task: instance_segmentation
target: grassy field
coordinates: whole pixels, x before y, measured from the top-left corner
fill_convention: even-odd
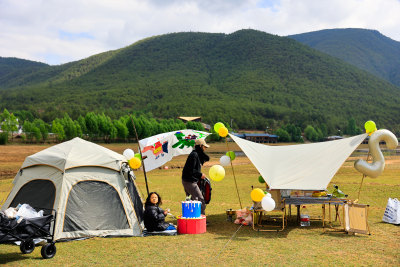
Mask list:
[[[384,173],[376,179],[365,178],[359,202],[369,204],[369,224],[372,235],[358,235],[352,236],[342,233],[329,231],[324,233],[321,221],[312,221],[310,227],[302,228],[297,225],[294,218],[290,219],[288,228],[281,232],[255,232],[248,226],[240,227],[226,220],[226,210],[240,208],[231,168],[226,168],[226,177],[220,182],[213,182],[212,201],[206,208],[207,219],[210,223],[205,234],[194,235],[118,238],[96,238],[80,241],[57,243],[57,254],[52,260],[42,260],[39,247],[32,254],[26,255],[21,254],[18,246],[0,245],[0,263],[12,266],[25,265],[145,265],[156,264],[178,266],[238,265],[248,266],[271,265],[275,266],[288,265],[357,266],[355,265],[400,266],[400,226],[383,223],[382,216],[386,206],[388,197],[400,197],[400,155],[389,152],[386,156],[386,167]],[[171,208],[171,213],[179,216],[181,211],[180,202],[185,198],[181,182],[181,172],[186,156],[176,158],[168,164],[169,169],[158,169],[148,173],[149,186],[150,190],[159,192],[163,198],[163,208]],[[12,186],[12,180],[26,156],[43,149],[49,145],[9,145],[0,147],[0,201],[5,199]],[[331,192],[335,183],[352,199],[356,199],[362,175],[354,169],[353,163],[356,158],[366,158],[366,153],[355,152],[345,163],[334,177],[327,190]],[[257,178],[259,174],[246,157],[238,156],[234,162],[234,169],[243,206],[251,207],[250,196],[251,186],[262,187]],[[220,156],[228,150],[225,144],[213,144],[208,152],[212,159],[202,169],[207,173],[211,166],[218,163]],[[105,146],[119,153],[129,147],[137,151],[137,144],[113,144]],[[143,172],[136,171],[137,183],[142,194],[146,194]],[[313,216],[321,215],[321,206],[314,205],[308,207]],[[229,143],[230,150],[241,151],[235,144]],[[168,221],[176,224],[175,217],[169,217]]]

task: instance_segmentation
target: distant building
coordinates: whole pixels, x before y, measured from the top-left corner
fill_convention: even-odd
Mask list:
[[[209,124],[204,124],[206,123],[201,122],[201,117],[185,117],[181,116],[177,118],[181,120],[185,123],[189,122],[190,121],[195,122],[199,122],[203,125],[204,129],[210,131],[211,127]]]
[[[179,119],[186,123],[186,122],[190,121],[197,122],[201,122],[201,117],[185,117],[181,116],[177,118]]]
[[[278,141],[278,136],[276,135],[267,134],[257,133],[247,133],[243,134],[233,134],[236,136],[244,139],[247,140],[258,143],[277,143]]]
[[[201,123],[203,126],[205,130],[210,131],[211,130],[211,126],[209,124]]]

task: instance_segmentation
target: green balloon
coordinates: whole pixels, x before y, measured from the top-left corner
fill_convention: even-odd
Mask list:
[[[134,153],[134,157],[140,159],[138,160],[142,160],[141,154],[140,153],[136,153],[135,155]]]
[[[376,129],[376,125],[374,121],[367,121],[364,126],[367,133],[371,133],[375,131]]]
[[[258,177],[258,181],[263,184],[264,182],[265,184],[265,181],[261,175]]]
[[[214,129],[217,134],[218,132],[221,127],[225,127],[223,123],[219,122],[218,122],[214,125]]]
[[[234,160],[236,157],[235,153],[233,152],[235,151],[229,151],[225,154],[231,158],[231,160]]]

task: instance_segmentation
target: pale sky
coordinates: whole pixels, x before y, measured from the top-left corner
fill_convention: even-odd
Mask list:
[[[377,30],[386,36],[396,41],[400,41],[400,0],[67,0],[0,0],[0,57],[14,57],[43,62],[53,65],[61,64],[85,58],[99,53],[124,47],[144,38],[176,32],[188,32],[231,33],[241,29],[253,29],[282,36],[332,28],[361,28]]]

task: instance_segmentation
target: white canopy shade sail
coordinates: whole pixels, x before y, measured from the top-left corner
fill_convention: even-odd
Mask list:
[[[333,177],[345,161],[367,136],[367,134],[363,134],[352,137],[339,140],[308,144],[281,146],[270,146],[252,142],[235,136],[230,133],[230,136],[238,145],[254,165],[271,189],[286,189],[309,190],[325,190]]]

